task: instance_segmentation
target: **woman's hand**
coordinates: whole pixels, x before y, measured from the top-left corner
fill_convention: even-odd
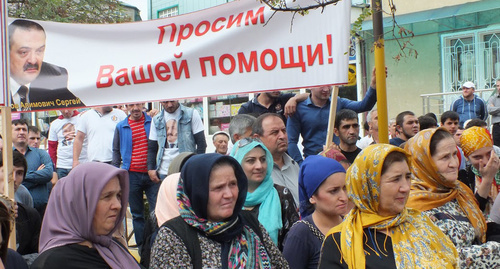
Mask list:
[[[500,162],[499,157],[495,153],[493,149],[490,154],[490,158],[485,166],[482,160],[480,161],[479,166],[479,171],[482,177],[481,183],[477,187],[477,192],[481,197],[486,198],[488,197],[490,190],[492,184],[496,174],[500,168]]]

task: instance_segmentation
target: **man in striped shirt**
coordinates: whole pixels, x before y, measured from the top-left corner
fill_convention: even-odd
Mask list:
[[[151,122],[151,117],[142,111],[144,104],[141,103],[137,104],[130,104],[126,105],[129,115],[126,119],[117,124],[113,141],[113,155],[112,164],[123,169],[128,170],[130,183],[129,200],[130,209],[133,217],[133,224],[136,242],[140,248],[143,241],[143,233],[145,224],[144,211],[143,194],[145,191],[149,204],[149,208],[155,208],[156,201],[160,183],[158,180],[151,179],[148,174],[147,163],[147,158],[148,140]]]

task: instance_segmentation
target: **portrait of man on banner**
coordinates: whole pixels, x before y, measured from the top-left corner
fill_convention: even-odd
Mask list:
[[[52,109],[57,109],[69,107],[81,107],[86,106],[68,88],[68,73],[65,68],[52,64],[43,61],[46,45],[46,34],[44,28],[36,22],[22,19],[17,19],[8,26],[9,42],[10,70],[11,108],[15,111],[45,110]]]

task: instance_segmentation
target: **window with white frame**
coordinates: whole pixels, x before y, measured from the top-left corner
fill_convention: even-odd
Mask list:
[[[486,29],[481,31],[467,32],[461,34],[443,35],[442,40],[443,88],[445,92],[449,92],[460,91],[462,84],[467,81],[471,81],[475,83],[477,89],[486,89],[493,88],[496,80],[500,78],[500,29]]]
[[[162,10],[158,12],[158,18],[163,18],[175,16],[179,14],[178,7],[179,6],[176,6]]]
[[[481,51],[483,55],[481,65],[480,67],[482,76],[481,78],[482,84],[486,88],[493,88],[495,84],[496,80],[500,78],[500,31],[490,33],[486,33],[481,35],[481,39],[479,45]]]

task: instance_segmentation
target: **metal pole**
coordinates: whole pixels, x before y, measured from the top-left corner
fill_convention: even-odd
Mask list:
[[[384,40],[382,10],[382,5],[380,0],[372,0],[373,18],[374,45],[375,49],[376,86],[377,98],[377,105],[379,129],[379,143],[389,143],[388,134],[388,120],[387,103],[386,84],[385,63]]]

